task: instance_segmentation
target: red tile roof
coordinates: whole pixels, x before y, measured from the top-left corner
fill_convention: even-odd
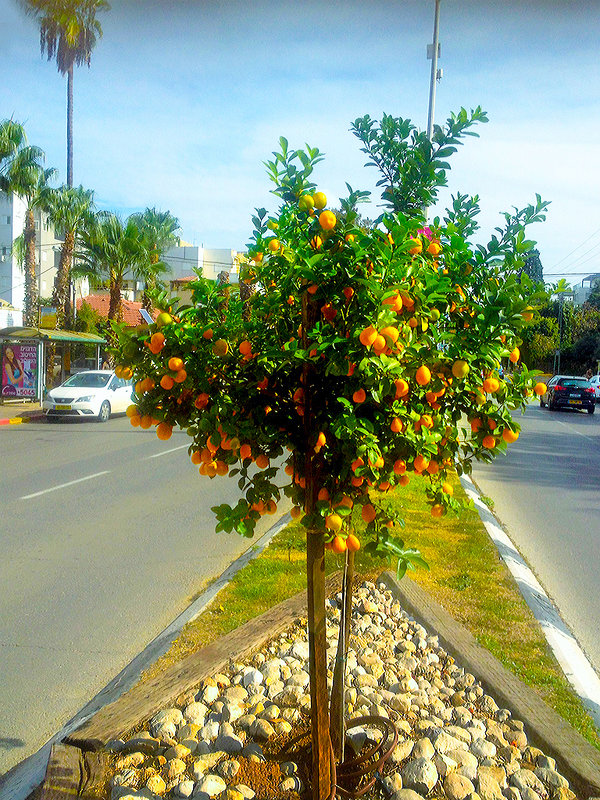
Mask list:
[[[143,307],[141,302],[131,301],[122,299],[123,316],[123,320],[127,326],[135,327],[145,323],[139,311]],[[107,293],[99,295],[89,295],[83,298],[77,300],[77,308],[79,310],[83,301],[101,316],[107,318],[109,309],[110,297]],[[153,308],[150,313],[155,320],[159,312]]]

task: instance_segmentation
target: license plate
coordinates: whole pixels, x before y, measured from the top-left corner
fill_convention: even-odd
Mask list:
[[[55,408],[55,410],[71,410],[71,405],[56,405]]]
[[[577,400],[571,399],[569,400],[569,404],[577,405],[581,405],[581,400]]]

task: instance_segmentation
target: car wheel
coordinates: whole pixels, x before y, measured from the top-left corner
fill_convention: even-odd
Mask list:
[[[105,400],[102,404],[99,411],[98,418],[98,422],[104,423],[108,421],[110,417],[111,410],[109,401]]]
[[[595,410],[595,406],[591,405],[593,406],[589,406],[587,410],[588,412],[588,414],[594,414]]]

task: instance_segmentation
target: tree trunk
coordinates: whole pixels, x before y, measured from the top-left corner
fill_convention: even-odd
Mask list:
[[[255,286],[242,280],[239,285],[240,298],[242,302],[242,312],[243,318],[248,322],[250,318],[250,300],[256,291]]]
[[[322,531],[307,529],[307,584],[309,663],[311,710],[312,762],[312,800],[327,800],[331,791],[330,749],[327,680],[325,594],[324,537]],[[317,490],[315,478],[314,451],[309,445],[313,429],[312,413],[313,393],[310,365],[306,361],[303,373],[305,400],[304,429],[306,454],[305,469],[305,512],[310,515],[315,509]],[[309,295],[305,291],[302,304],[303,347],[307,347],[307,331],[312,328],[316,314],[315,305],[309,301]]]
[[[110,277],[110,296],[108,318],[110,320],[122,321],[123,317],[122,298],[121,292],[123,280],[121,276],[117,276],[116,272],[111,268]]]
[[[24,317],[25,325],[29,327],[37,326],[38,322],[38,303],[39,299],[38,294],[36,267],[36,240],[34,214],[32,207],[28,207],[26,212],[24,233],[25,253],[25,288]]]
[[[52,302],[55,306],[57,310],[57,316],[56,329],[68,327],[71,323],[70,315],[71,317],[70,279],[75,240],[75,232],[71,230],[66,232],[65,239],[61,249],[60,259],[52,298]]]
[[[67,77],[67,186],[73,187],[73,64],[68,68]]]

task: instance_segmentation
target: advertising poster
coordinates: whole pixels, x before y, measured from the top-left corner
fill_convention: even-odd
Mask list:
[[[38,362],[37,363],[38,351],[36,344],[24,345],[5,344],[2,348],[2,396],[16,398],[21,397],[26,398],[35,397],[36,393]]]

